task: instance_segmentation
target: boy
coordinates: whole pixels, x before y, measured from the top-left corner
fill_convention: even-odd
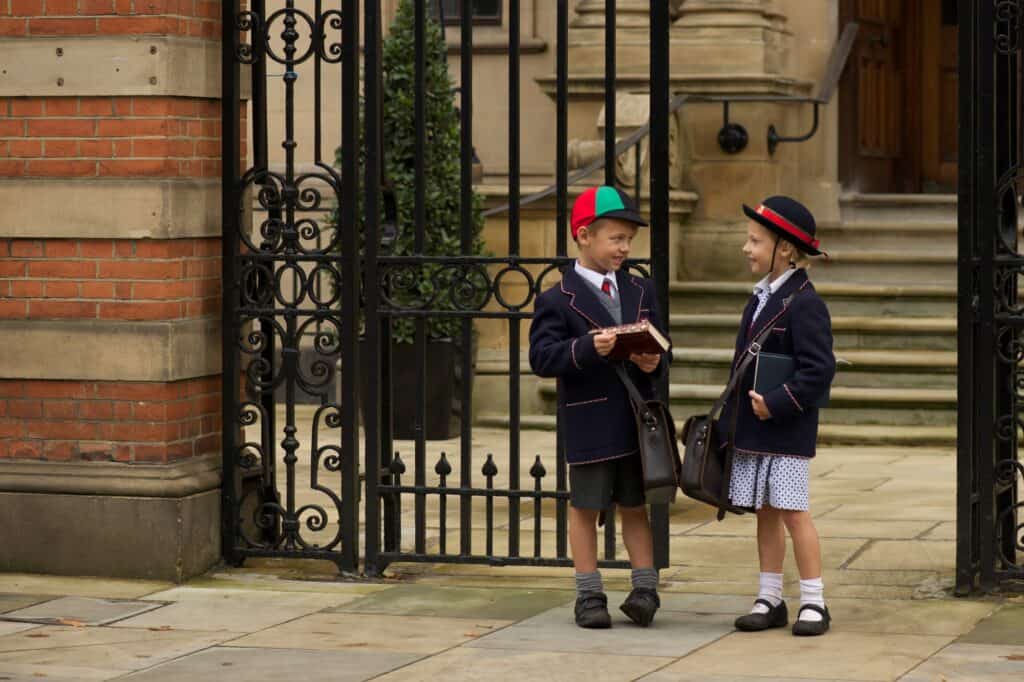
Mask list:
[[[583,628],[607,628],[612,625],[597,563],[597,524],[600,511],[619,506],[624,541],[632,567],[632,591],[620,609],[641,627],[649,625],[661,603],[657,593],[658,575],[653,563],[653,543],[644,500],[643,477],[634,418],[628,395],[608,357],[617,342],[614,334],[589,331],[649,319],[654,323],[660,320],[652,281],[618,272],[628,256],[637,229],[646,224],[627,195],[612,186],[590,187],[575,201],[570,226],[580,254],[576,263],[564,271],[561,282],[537,297],[530,333],[530,364],[537,376],[558,378],[558,404],[561,411],[566,458],[570,468],[570,498],[569,533],[577,587],[575,623]],[[624,365],[644,397],[654,397],[654,379],[667,369],[667,354],[634,354]]]

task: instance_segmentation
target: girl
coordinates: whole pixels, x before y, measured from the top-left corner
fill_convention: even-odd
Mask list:
[[[808,280],[805,257],[821,255],[814,218],[807,208],[790,197],[772,196],[755,209],[742,206],[750,220],[743,251],[752,273],[765,276],[756,286],[742,317],[733,368],[747,351],[792,355],[796,372],[782,385],[760,394],[753,390],[753,370],[741,384],[741,390],[728,402],[718,423],[723,429],[732,423],[732,411],[737,409],[733,467],[730,483],[730,500],[735,505],[756,511],[761,586],[752,610],[736,620],[737,630],[758,631],[788,625],[788,610],[782,598],[786,529],[792,538],[800,579],[801,604],[791,632],[804,636],[823,635],[829,628],[831,618],[824,601],[819,540],[809,510],[809,464],[815,453],[819,414],[817,404],[828,390],[835,373],[830,316],[825,305]],[[769,325],[772,330],[760,349],[751,347],[751,341]],[[720,442],[726,442],[729,434],[722,434]]]

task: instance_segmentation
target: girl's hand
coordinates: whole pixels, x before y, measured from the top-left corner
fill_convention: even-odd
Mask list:
[[[771,419],[772,416],[764,400],[763,396],[751,389],[748,394],[752,402],[752,408],[756,416],[763,421],[766,420]]]
[[[594,336],[594,347],[599,356],[607,357],[614,347],[617,336],[613,333],[604,332]]]
[[[656,370],[660,362],[660,355],[656,354],[630,354],[630,360],[640,368],[644,373],[651,373]]]

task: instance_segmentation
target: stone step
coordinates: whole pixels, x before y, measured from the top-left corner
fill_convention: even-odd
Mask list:
[[[849,363],[840,362],[834,383],[836,387],[923,388],[936,388],[953,389],[956,385],[956,353],[940,351],[849,351],[836,354],[840,359]],[[685,348],[675,347],[673,351],[673,379],[693,384],[724,385],[729,376],[734,352],[730,349]]]
[[[957,198],[955,194],[870,194],[850,193],[840,197],[840,218],[842,223],[849,225],[882,221],[891,222],[909,221],[914,222],[931,222],[955,225],[957,220]]]
[[[897,426],[823,424],[819,429],[818,445],[852,445],[908,447],[956,447],[956,426]],[[529,415],[521,418],[520,427],[524,429],[554,431],[556,423],[555,417],[551,415]],[[509,419],[507,415],[494,415],[477,418],[477,423],[482,426],[497,428],[509,428]],[[677,430],[681,432],[685,419],[676,419]]]
[[[832,322],[835,349],[838,355],[853,350],[937,350],[952,351],[956,349],[956,318],[951,315],[947,317],[912,317],[834,316]],[[734,345],[740,321],[740,314],[670,314],[670,323],[673,345],[683,347],[730,348]]]
[[[834,386],[831,391],[830,406],[821,413],[822,423],[856,425],[940,426],[956,424],[956,391],[951,389],[848,387]],[[669,388],[670,408],[674,416],[681,418],[709,410],[722,391],[722,385],[672,383]],[[542,382],[540,389],[548,405],[547,413],[554,413],[556,389],[555,382]]]
[[[833,316],[860,316],[937,317],[954,316],[956,308],[956,286],[928,285],[882,285],[876,284],[815,282],[815,288],[825,300]],[[742,310],[751,297],[753,283],[720,281],[716,282],[670,282],[671,311],[676,314],[695,313],[735,314]],[[811,275],[816,279],[818,271],[816,266]]]
[[[946,252],[926,250],[919,247],[896,250],[878,250],[847,248],[839,248],[829,251],[830,259],[815,261],[811,272],[815,283],[854,283],[922,285],[938,285],[955,286],[957,277],[955,251]]]
[[[956,222],[949,223],[940,221],[918,221],[910,219],[903,221],[871,220],[866,219],[853,223],[823,222],[818,225],[817,235],[828,254],[844,249],[883,250],[910,249],[918,250],[925,246],[930,250],[955,255],[957,250],[957,229]]]

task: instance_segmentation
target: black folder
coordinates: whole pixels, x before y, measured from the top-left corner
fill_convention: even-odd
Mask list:
[[[754,385],[754,390],[761,395],[765,394],[783,384],[795,374],[795,362],[793,356],[763,352],[759,352],[755,366]],[[826,389],[825,393],[817,402],[815,406],[820,408],[827,407],[829,403],[830,389]]]

